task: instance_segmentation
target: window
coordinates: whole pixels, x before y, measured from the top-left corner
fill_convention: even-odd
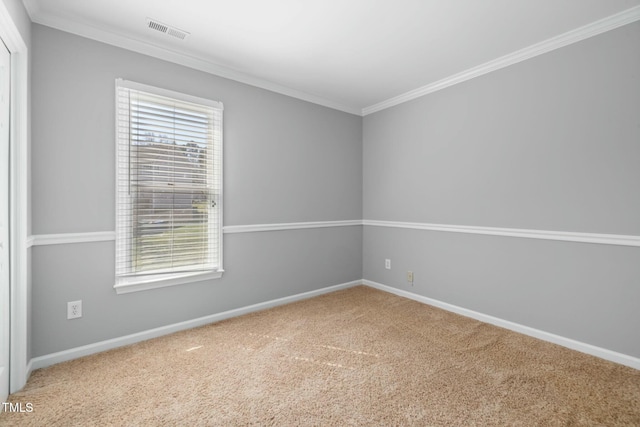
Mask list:
[[[216,102],[118,79],[116,83],[116,169],[116,292],[122,293],[222,277],[222,104]]]

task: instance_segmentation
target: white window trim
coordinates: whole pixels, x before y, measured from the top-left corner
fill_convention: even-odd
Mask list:
[[[116,282],[114,288],[117,294],[123,294],[197,282],[221,278],[224,272],[223,263],[223,191],[224,187],[223,178],[223,161],[221,160],[219,166],[220,193],[217,201],[219,219],[216,229],[219,244],[217,269],[212,271],[190,272],[157,275],[146,275],[124,278],[115,278]],[[118,234],[118,206],[131,203],[128,197],[119,193],[117,181],[119,169],[125,167],[119,164],[118,155],[119,146],[118,131],[118,118],[117,92],[119,87],[143,91],[183,101],[209,106],[223,110],[223,103],[214,101],[165,89],[121,79],[116,79],[115,127],[116,177],[116,251],[119,243]],[[222,142],[219,148],[219,155],[222,160],[224,143]],[[220,132],[223,136],[223,121],[220,125]],[[129,168],[128,163],[125,168]]]
[[[170,275],[163,275],[162,278],[155,278],[152,276],[144,276],[131,280],[127,279],[121,280],[114,286],[117,294],[123,294],[171,286],[191,283],[208,280],[221,278],[225,270],[218,269],[217,271],[209,272],[187,273],[178,273]]]

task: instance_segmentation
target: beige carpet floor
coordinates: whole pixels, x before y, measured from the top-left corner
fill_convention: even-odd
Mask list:
[[[640,426],[640,371],[606,361],[363,286],[357,287],[71,361],[35,371],[22,391],[10,396],[10,403],[32,403],[33,413],[0,413],[1,425],[66,426],[116,425],[121,426],[406,426],[539,425]]]

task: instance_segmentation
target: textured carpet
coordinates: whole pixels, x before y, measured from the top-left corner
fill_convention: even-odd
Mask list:
[[[593,426],[640,425],[640,371],[616,364],[373,289],[361,286],[159,338],[34,371],[24,390],[10,396],[10,403],[32,403],[33,413],[0,413],[0,425],[68,426],[115,425],[307,426],[498,425],[578,425]]]

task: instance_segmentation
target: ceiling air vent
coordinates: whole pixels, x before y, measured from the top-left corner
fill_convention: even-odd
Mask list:
[[[177,38],[183,41],[189,34],[189,33],[168,25],[160,22],[154,19],[148,18],[146,19],[148,28],[158,31]]]

